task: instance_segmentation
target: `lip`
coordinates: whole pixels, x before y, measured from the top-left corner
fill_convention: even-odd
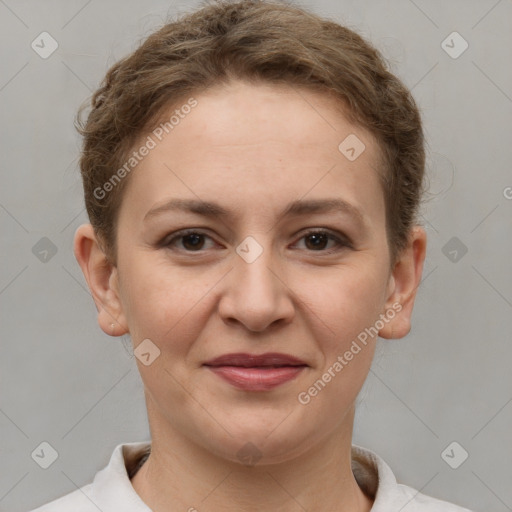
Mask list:
[[[207,366],[217,367],[220,366],[233,366],[250,368],[257,367],[280,366],[308,366],[305,362],[293,356],[286,354],[273,352],[271,353],[258,354],[236,353],[225,354],[204,363]]]
[[[287,382],[299,375],[308,365],[297,357],[279,353],[268,353],[259,355],[242,353],[226,354],[209,361],[203,365],[236,388],[248,391],[267,391]]]

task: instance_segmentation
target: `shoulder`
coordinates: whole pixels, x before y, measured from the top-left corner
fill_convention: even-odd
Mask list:
[[[444,501],[421,493],[412,487],[402,484],[397,484],[395,491],[401,495],[397,499],[404,503],[403,512],[473,512],[468,509],[449,502]]]
[[[392,511],[413,512],[473,512],[468,509],[424,494],[409,486],[398,482],[391,468],[381,457],[371,450],[352,444],[352,467],[353,473],[360,487],[369,495],[374,497],[374,502],[371,512],[388,512]]]
[[[68,512],[71,510],[74,512],[98,512],[98,509],[89,496],[91,492],[92,484],[87,484],[87,485],[39,507],[28,512]]]
[[[130,473],[151,446],[150,442],[144,441],[142,442],[123,443],[116,446],[110,458],[109,464],[96,473],[93,481],[69,493],[30,511],[31,512],[94,512],[112,510],[118,510],[144,512],[149,512],[149,510],[134,489],[130,480]]]

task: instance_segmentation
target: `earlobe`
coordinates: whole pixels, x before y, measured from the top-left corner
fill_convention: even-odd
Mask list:
[[[420,284],[426,252],[426,231],[420,226],[415,226],[411,229],[407,247],[402,252],[394,267],[390,277],[387,300],[384,313],[389,320],[379,332],[380,337],[388,339],[405,337],[410,331],[412,313],[417,290]]]
[[[91,224],[82,224],[75,233],[74,242],[74,253],[83,273],[94,300],[98,314],[98,323],[105,333],[112,336],[120,336],[128,332],[119,293],[117,268],[109,262],[98,241],[97,237]]]

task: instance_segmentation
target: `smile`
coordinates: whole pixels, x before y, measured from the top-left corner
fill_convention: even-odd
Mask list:
[[[308,366],[304,361],[292,355],[274,352],[260,354],[234,353],[221,355],[203,364],[217,375],[237,388],[249,391],[267,391],[296,377]]]
[[[255,367],[227,366],[207,366],[211,371],[235,387],[248,391],[266,391],[274,388],[298,376],[306,367],[306,364],[299,366],[277,366]]]

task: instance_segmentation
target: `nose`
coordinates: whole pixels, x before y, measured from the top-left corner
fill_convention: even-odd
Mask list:
[[[237,253],[233,254],[234,267],[223,282],[223,288],[218,308],[219,313],[225,322],[242,324],[246,329],[256,332],[264,331],[274,324],[285,324],[290,322],[295,312],[292,288],[287,282],[283,265],[276,262],[271,253],[270,249],[262,247],[262,252],[253,262],[250,257],[245,259]]]

